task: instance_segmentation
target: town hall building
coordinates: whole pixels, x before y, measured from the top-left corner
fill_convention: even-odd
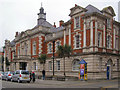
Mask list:
[[[44,68],[46,72],[46,76],[52,76],[53,74],[53,59],[54,57],[54,75],[57,76],[64,76],[64,62],[63,58],[61,58],[57,57],[57,54],[58,46],[63,45],[67,45],[71,46],[73,51],[72,52],[70,58],[66,57],[65,60],[65,75],[69,77],[79,77],[80,67],[79,61],[80,62],[83,58],[87,64],[87,78],[90,79],[106,79],[107,67],[109,67],[109,79],[116,78],[118,78],[118,74],[120,71],[120,22],[117,22],[114,18],[116,15],[113,8],[110,6],[106,7],[101,10],[100,10],[95,7],[91,5],[89,5],[85,8],[75,4],[75,6],[70,9],[70,15],[69,13],[70,18],[71,19],[66,22],[62,20],[59,21],[59,27],[56,27],[55,22],[54,25],[53,25],[48,22],[46,18],[46,14],[43,7],[40,8],[40,12],[38,14],[37,25],[31,29],[26,30],[22,32],[17,32],[13,41],[5,40],[5,47],[4,51],[5,53],[5,57],[8,57],[9,62],[11,62],[9,67],[7,68],[12,71],[19,70],[19,69],[32,71],[33,70],[36,74],[37,75],[42,75],[41,71],[44,69],[42,68]],[[38,57],[42,54],[46,54],[48,58],[47,59],[45,65],[45,67],[39,62]],[[53,51],[54,49],[55,56],[53,57]]]

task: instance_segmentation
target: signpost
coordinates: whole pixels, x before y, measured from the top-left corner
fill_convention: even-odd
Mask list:
[[[79,73],[80,77],[79,75],[80,79],[81,80],[87,80],[87,62],[86,64],[85,60],[82,59],[79,64],[80,64],[80,75]]]

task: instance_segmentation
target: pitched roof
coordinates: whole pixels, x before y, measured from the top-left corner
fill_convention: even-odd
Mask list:
[[[86,14],[96,12],[100,14],[102,14],[102,12],[100,10],[93,6],[89,4],[86,8],[87,9]]]

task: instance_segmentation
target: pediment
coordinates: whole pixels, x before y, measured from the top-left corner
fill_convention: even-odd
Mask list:
[[[74,15],[82,12],[87,11],[86,9],[80,6],[76,5],[76,6],[70,9],[71,11],[69,15],[69,16],[73,16]]]
[[[109,14],[113,16],[116,16],[114,10],[110,5],[109,7],[103,8],[103,10],[102,11]]]

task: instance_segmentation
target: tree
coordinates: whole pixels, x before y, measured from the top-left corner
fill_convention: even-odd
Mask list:
[[[6,66],[9,66],[10,64],[10,63],[7,57],[5,58],[6,62]]]
[[[39,56],[38,59],[39,60],[42,65],[43,63],[43,67],[44,69],[44,65],[46,62],[47,57],[46,54],[41,54],[40,58]]]
[[[66,55],[67,57],[71,57],[70,56],[72,52],[72,50],[71,46],[67,45],[63,45],[65,46],[58,46],[58,48],[57,53],[59,57],[63,58],[64,62],[64,77],[65,75],[65,59]]]

